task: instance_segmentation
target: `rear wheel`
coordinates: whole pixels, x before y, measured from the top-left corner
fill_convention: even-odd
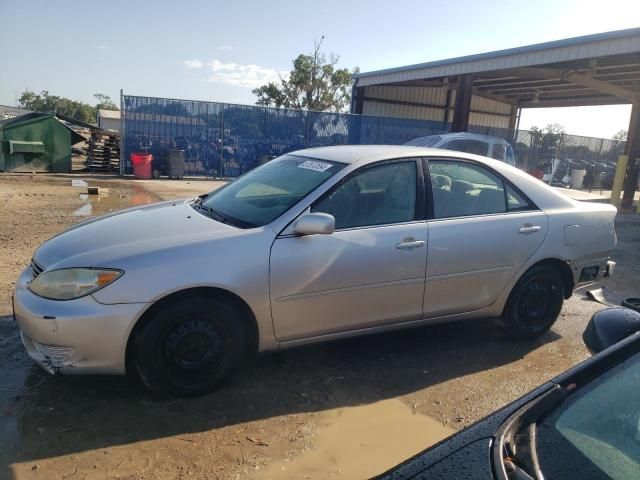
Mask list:
[[[535,338],[547,332],[555,322],[561,310],[564,299],[564,288],[562,279],[559,273],[551,267],[546,265],[534,266],[522,276],[511,292],[503,313],[502,322],[508,333],[515,338]]]
[[[240,361],[244,351],[245,339],[240,316],[233,308],[220,300],[196,297],[181,299],[156,312],[148,320],[136,337],[134,343],[134,362],[136,370],[144,384],[156,393],[183,396],[189,396],[201,394],[211,391]]]

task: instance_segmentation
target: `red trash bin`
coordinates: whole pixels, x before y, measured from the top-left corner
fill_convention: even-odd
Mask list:
[[[141,152],[137,153],[131,153],[130,158],[133,168],[134,176],[139,179],[152,179],[152,165],[153,155],[145,152]]]

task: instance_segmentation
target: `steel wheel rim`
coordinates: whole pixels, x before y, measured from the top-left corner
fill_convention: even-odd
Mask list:
[[[190,376],[197,375],[215,368],[224,354],[224,348],[223,333],[210,322],[202,320],[193,319],[179,323],[170,330],[164,341],[164,359],[167,365],[176,373]]]
[[[548,319],[547,317],[553,302],[553,298],[557,289],[556,285],[543,278],[534,278],[527,283],[523,288],[520,294],[518,305],[518,312],[519,316],[527,321],[533,328],[541,328],[545,326]]]

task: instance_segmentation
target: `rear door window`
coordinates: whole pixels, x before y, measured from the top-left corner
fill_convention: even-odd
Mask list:
[[[435,218],[446,218],[476,215],[503,213],[507,211],[504,182],[498,177],[486,169],[477,165],[465,162],[445,160],[429,160],[429,167],[432,186],[434,213]]]
[[[517,192],[510,186],[506,186],[507,203],[508,211],[523,211],[532,210],[533,206],[521,195]]]

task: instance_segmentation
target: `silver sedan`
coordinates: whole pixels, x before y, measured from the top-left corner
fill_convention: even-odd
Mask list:
[[[131,369],[155,392],[189,396],[210,390],[247,355],[328,340],[461,319],[495,317],[512,336],[522,338],[543,335],[555,322],[564,301],[579,283],[593,282],[612,273],[611,250],[615,247],[614,206],[573,201],[516,168],[491,159],[453,151],[401,146],[345,146],[304,150],[282,156],[215,191],[195,199],[164,202],[120,211],[83,222],[46,242],[35,252],[32,263],[17,279],[14,295],[15,314],[28,355],[51,373],[75,374],[86,373],[122,374]]]

